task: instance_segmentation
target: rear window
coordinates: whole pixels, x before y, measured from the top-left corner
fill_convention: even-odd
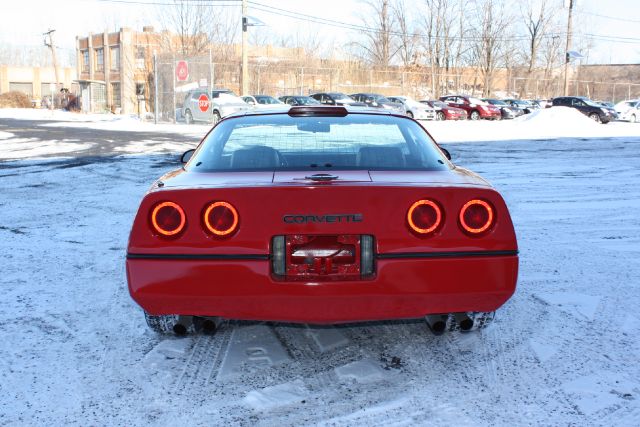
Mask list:
[[[301,170],[336,170],[354,169],[377,170],[447,170],[451,165],[421,126],[409,119],[391,116],[367,114],[350,114],[345,117],[291,117],[287,114],[237,117],[221,122],[204,140],[187,166],[187,170],[204,172],[227,171]]]

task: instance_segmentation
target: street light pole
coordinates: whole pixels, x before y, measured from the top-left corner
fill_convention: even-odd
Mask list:
[[[243,96],[248,95],[249,90],[248,73],[248,45],[247,47],[248,38],[247,40],[248,35],[247,31],[248,27],[247,16],[247,0],[242,0],[242,58],[241,81],[241,95]]]
[[[572,32],[572,13],[574,2],[574,0],[569,0],[568,22],[567,27],[567,33],[565,54],[564,77],[564,96],[568,96],[568,90],[569,84],[568,75],[568,71],[570,60],[569,50],[571,46]]]

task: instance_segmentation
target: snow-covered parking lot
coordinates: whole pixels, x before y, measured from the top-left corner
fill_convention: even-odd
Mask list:
[[[128,231],[140,199],[154,178],[177,166],[178,153],[194,145],[208,128],[169,125],[158,127],[129,120],[86,121],[68,115],[49,116],[0,111],[0,327],[0,425],[325,425],[329,426],[496,425],[640,425],[640,125],[627,123],[596,124],[574,112],[551,109],[513,122],[431,122],[425,125],[452,154],[454,162],[483,174],[501,191],[511,210],[519,240],[521,265],[517,293],[498,313],[495,323],[484,331],[433,336],[421,320],[324,327],[226,321],[217,335],[166,339],[148,331],[140,310],[130,299],[126,285],[124,265]]]

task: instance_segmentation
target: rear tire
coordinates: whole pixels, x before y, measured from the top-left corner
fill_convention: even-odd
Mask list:
[[[214,111],[213,114],[213,125],[217,124],[221,119],[220,113],[218,111]]]
[[[436,120],[444,121],[446,120],[446,116],[444,112],[440,111],[441,112],[437,112],[437,115]]]
[[[591,113],[587,116],[591,119],[598,123],[602,122],[601,121],[600,116],[596,113]]]
[[[186,110],[185,113],[185,123],[188,124],[192,124],[193,122],[193,117],[191,112],[189,111],[191,110]]]
[[[406,114],[408,117],[413,119],[414,117],[413,113],[411,111],[407,111]]]
[[[179,316],[177,315],[151,315],[145,311],[144,314],[146,322],[149,328],[155,332],[159,334],[166,335],[175,333],[174,328],[178,324]]]
[[[474,120],[479,120],[480,116],[479,112],[474,110],[470,114],[470,119],[476,121]]]

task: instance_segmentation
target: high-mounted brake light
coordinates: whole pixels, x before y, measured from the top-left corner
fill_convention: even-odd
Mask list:
[[[478,199],[474,199],[467,202],[460,211],[459,220],[462,229],[467,233],[471,235],[479,235],[489,230],[493,225],[495,217],[493,207],[486,201]]]
[[[295,106],[290,108],[288,112],[288,116],[301,117],[323,116],[340,117],[344,117],[348,115],[347,109],[341,106],[331,106],[319,105],[317,106]]]
[[[415,201],[415,203],[409,208],[407,215],[407,220],[410,227],[413,231],[419,234],[424,235],[430,234],[436,231],[442,223],[443,215],[442,210],[436,202],[426,199]]]
[[[154,207],[151,213],[151,223],[155,231],[161,235],[169,237],[178,235],[184,228],[186,223],[186,219],[184,211],[179,205],[173,202],[166,201],[158,204]]]
[[[237,229],[239,221],[239,217],[236,209],[229,203],[222,201],[217,201],[209,204],[205,210],[203,215],[203,219],[206,229],[214,235],[221,237],[227,236],[233,233]]]

